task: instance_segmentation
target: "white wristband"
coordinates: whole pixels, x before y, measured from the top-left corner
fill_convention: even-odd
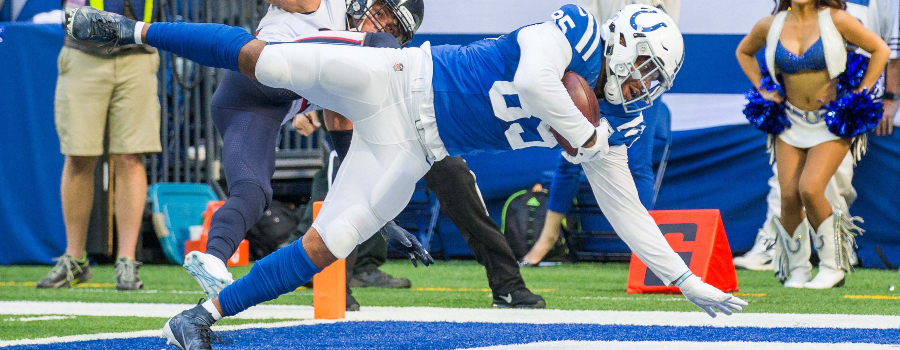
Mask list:
[[[145,22],[137,21],[135,25],[134,36],[134,40],[136,44],[144,44],[141,39],[142,35],[142,33]]]

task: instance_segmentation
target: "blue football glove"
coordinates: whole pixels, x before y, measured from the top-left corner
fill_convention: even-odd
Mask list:
[[[408,255],[412,264],[417,268],[417,258],[426,266],[433,264],[434,260],[414,235],[399,226],[394,221],[390,221],[379,230],[387,243],[402,253]]]

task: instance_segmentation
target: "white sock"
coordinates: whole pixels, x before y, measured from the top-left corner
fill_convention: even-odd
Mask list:
[[[136,44],[143,44],[142,40],[141,39],[143,29],[145,22],[138,21],[135,25],[134,36],[134,40]]]
[[[223,318],[223,317],[219,312],[213,303],[212,300],[208,300],[202,304],[203,308],[207,310],[213,317],[215,321],[217,321]]]

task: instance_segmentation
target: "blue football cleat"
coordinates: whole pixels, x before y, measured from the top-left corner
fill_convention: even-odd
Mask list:
[[[135,44],[134,37],[134,33],[136,21],[130,19],[118,14],[98,10],[89,6],[83,6],[66,13],[66,27],[67,33],[76,39],[86,41],[91,41],[106,45],[111,45],[118,46]]]
[[[167,339],[167,344],[174,345],[181,350],[205,350],[212,349],[211,343],[212,331],[210,327],[215,321],[212,315],[200,304],[193,308],[185,311],[168,320],[162,330],[163,334]]]

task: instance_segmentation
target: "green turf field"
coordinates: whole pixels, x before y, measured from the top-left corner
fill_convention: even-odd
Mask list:
[[[738,270],[739,295],[750,303],[744,312],[871,314],[900,315],[900,290],[888,291],[890,285],[900,286],[900,274],[892,270],[856,270],[844,287],[828,290],[785,289],[769,272]],[[617,263],[584,263],[522,269],[528,287],[546,299],[548,308],[594,310],[700,311],[679,295],[636,295],[624,293],[629,265]],[[34,300],[39,301],[125,302],[144,303],[173,303],[194,304],[204,295],[194,281],[180,266],[147,265],[141,268],[140,273],[147,290],[136,292],[119,292],[114,289],[114,268],[110,266],[93,267],[94,277],[89,283],[67,290],[37,290],[33,284],[51,268],[47,266],[0,266],[0,301]],[[353,291],[361,306],[424,306],[477,308],[490,307],[491,298],[483,267],[472,261],[441,261],[430,267],[414,268],[406,261],[392,261],[382,268],[391,275],[412,279],[413,288],[405,290],[362,288]],[[72,319],[24,322],[2,321],[24,317],[4,315],[0,309],[0,340],[58,335],[126,331],[158,328],[165,321],[153,318],[126,320],[121,317],[79,317]],[[301,288],[270,303],[278,304],[311,305],[313,291]],[[232,268],[236,278],[245,274],[250,268]]]
[[[86,316],[59,316],[59,319],[47,320],[31,320],[31,318],[44,317],[48,315],[3,315],[0,310],[0,340],[28,339],[85,334],[122,332],[160,329],[167,319],[163,318],[145,317]],[[216,325],[236,325],[252,323],[265,323],[287,321],[282,319],[253,320],[247,319],[224,319]]]

